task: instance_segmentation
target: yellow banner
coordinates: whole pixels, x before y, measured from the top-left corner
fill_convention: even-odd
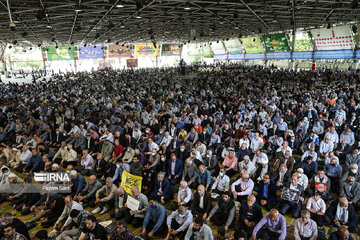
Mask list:
[[[121,187],[123,187],[126,192],[132,196],[131,189],[133,186],[138,186],[140,192],[141,192],[142,182],[142,177],[133,175],[125,171],[123,171],[122,176]]]
[[[158,49],[153,46],[155,45],[151,44],[147,44],[149,45],[136,45],[135,48],[135,57],[140,57],[153,56],[157,56],[158,52]],[[159,47],[159,45],[156,46]]]

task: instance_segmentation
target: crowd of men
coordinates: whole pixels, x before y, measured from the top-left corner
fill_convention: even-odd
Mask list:
[[[328,239],[352,239],[349,233],[358,234],[358,215],[360,195],[360,158],[358,142],[360,136],[359,125],[360,109],[359,72],[321,72],[280,70],[255,66],[224,65],[210,67],[205,71],[191,70],[198,73],[197,88],[178,87],[174,79],[175,70],[161,70],[115,71],[107,69],[90,73],[66,74],[51,81],[34,84],[0,84],[0,203],[10,202],[14,209],[23,215],[34,214],[31,224],[38,224],[53,231],[56,239],[108,239],[107,231],[93,215],[109,213],[112,220],[119,221],[119,225],[111,234],[110,240],[128,240],[136,238],[126,225],[140,230],[140,237],[169,239],[175,237],[188,240],[193,239],[276,239],[283,240],[291,233],[291,239],[316,239],[325,233],[324,226],[335,228]],[[34,172],[66,172],[71,175],[71,194],[31,191]],[[6,239],[30,239],[26,226],[10,213],[2,215],[3,235]],[[129,194],[121,185],[123,172],[142,177],[141,189],[134,185]],[[294,232],[288,233],[285,214],[295,219],[292,225]],[[127,205],[129,196],[139,202],[136,210]],[[39,231],[35,239],[47,239],[47,231]],[[234,236],[227,236],[228,229],[234,229]],[[217,226],[217,230],[213,232],[211,225]]]

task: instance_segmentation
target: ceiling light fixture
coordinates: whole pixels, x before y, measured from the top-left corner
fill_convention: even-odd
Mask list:
[[[187,2],[184,7],[184,10],[188,11],[191,10],[191,6],[189,2]]]

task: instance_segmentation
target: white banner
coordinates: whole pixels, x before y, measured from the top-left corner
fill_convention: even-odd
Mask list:
[[[337,26],[335,27],[331,27],[330,29],[324,28],[317,29],[311,30],[317,50],[336,50],[353,49],[353,40],[350,31],[350,27],[348,26]]]
[[[211,48],[215,55],[221,54],[225,54],[226,53],[225,50],[222,40],[221,42],[220,40],[218,44],[215,40],[214,42],[212,42]]]
[[[228,53],[233,54],[240,54],[242,53],[241,46],[239,39],[230,39],[230,40],[223,42],[225,43],[225,47],[227,48]]]

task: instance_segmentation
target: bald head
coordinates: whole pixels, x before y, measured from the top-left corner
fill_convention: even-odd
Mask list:
[[[95,175],[91,175],[89,178],[89,182],[92,184],[96,182],[96,176]]]
[[[271,209],[269,215],[270,213],[270,217],[272,221],[278,220],[277,219],[279,215],[279,213],[277,209]]]
[[[341,197],[340,199],[339,197],[339,202],[342,207],[348,207],[348,201],[346,197]]]

